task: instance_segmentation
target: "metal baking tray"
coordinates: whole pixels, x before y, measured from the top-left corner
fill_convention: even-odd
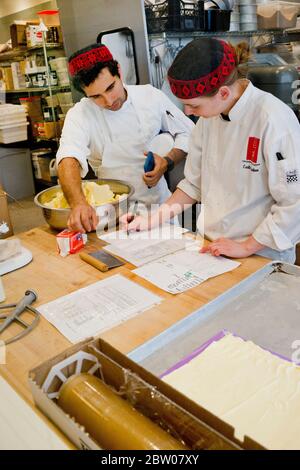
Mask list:
[[[300,267],[285,263],[273,261],[226,292],[189,315],[160,334],[129,353],[130,358],[157,376],[161,376],[164,372],[221,331],[226,330],[254,343],[288,360],[292,360],[294,342],[300,339]]]

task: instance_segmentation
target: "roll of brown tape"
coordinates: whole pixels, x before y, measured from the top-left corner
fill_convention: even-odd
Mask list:
[[[187,448],[177,440],[146,417],[133,408],[129,403],[120,397],[98,378],[89,374],[78,374],[70,377],[63,385],[59,394],[58,404],[62,409],[76,420],[79,424],[84,426],[86,430],[99,444],[103,449],[110,450],[186,450]]]

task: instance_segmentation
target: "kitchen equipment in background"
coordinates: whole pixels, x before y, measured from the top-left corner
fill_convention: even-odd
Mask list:
[[[56,72],[57,76],[59,82],[59,85],[69,85],[70,81],[68,72],[67,57],[59,57],[57,58],[51,59],[49,62],[52,72]]]
[[[34,188],[32,168],[30,153],[29,148],[11,147],[0,146],[0,183],[7,194],[8,198],[16,199],[20,199],[32,196],[34,193]]]
[[[248,68],[248,77],[255,86],[267,92],[271,93],[285,103],[297,113],[299,105],[292,102],[292,96],[295,90],[292,86],[295,81],[299,80],[299,74],[295,67],[290,65],[284,66],[252,66]]]
[[[68,70],[68,66],[67,57],[59,57],[49,60],[49,62],[50,66],[53,71],[66,71]]]
[[[200,0],[192,2],[181,0],[167,0],[157,4],[145,6],[146,19],[148,32],[152,33],[168,31],[204,31],[204,0]]]
[[[230,28],[230,24],[231,10],[209,9],[204,11],[205,25],[204,30],[208,32],[215,32],[228,31]]]
[[[168,16],[167,29],[173,31],[180,31],[181,29],[181,0],[168,0]],[[195,25],[190,25],[193,26]]]
[[[103,31],[98,34],[97,39],[97,43],[105,44],[109,49],[114,57],[116,57],[121,66],[124,81],[128,84],[136,85],[140,83],[139,73],[137,63],[137,54],[134,34],[131,28],[125,27]]]
[[[296,26],[297,16],[300,11],[300,5],[296,3],[281,1],[270,1],[270,2],[257,5],[257,10],[258,28],[263,29],[292,28]]]
[[[240,23],[240,30],[243,31],[253,31],[257,30],[257,6],[255,0],[239,0]]]
[[[120,216],[127,212],[128,208],[128,201],[134,192],[134,188],[128,183],[123,181],[110,179],[100,179],[102,180],[93,181],[100,185],[104,184],[108,184],[113,192],[120,195],[126,194],[127,196],[118,201],[102,204],[95,208],[101,208],[103,214],[106,213],[108,221],[108,224],[117,222]],[[70,213],[70,209],[56,209],[50,208],[44,203],[49,203],[62,188],[58,185],[47,189],[37,194],[34,199],[35,204],[41,208],[45,219],[48,224],[55,229],[62,230],[67,227],[67,223]],[[110,220],[111,217],[117,220]]]
[[[56,178],[57,174],[53,161],[53,159],[55,163],[55,155],[52,149],[48,148],[42,148],[44,149],[39,149],[31,152],[32,163],[33,165],[35,178],[40,179],[51,182],[53,181],[56,182]]]
[[[234,6],[234,0],[207,0],[204,5],[205,9],[204,14],[204,31],[211,32],[217,32],[228,31],[231,26],[231,17],[232,9]],[[234,18],[236,24],[238,17],[237,19],[236,12]],[[233,27],[237,28],[237,25]]]
[[[236,2],[234,5],[234,6],[231,13],[230,23],[230,27],[229,31],[233,32],[241,30],[240,29],[240,12],[238,3]]]
[[[57,93],[57,95],[58,103],[62,111],[63,115],[64,116],[65,116],[69,109],[73,107],[74,105],[73,101],[72,94],[71,92],[60,92],[62,93]]]
[[[225,10],[233,10],[235,6],[236,3],[238,3],[238,0],[206,0],[205,3],[205,9],[216,8],[222,9]]]
[[[32,290],[27,290],[24,295],[24,296],[17,304],[13,304],[1,305],[0,309],[6,309],[8,310],[13,309],[11,313],[4,314],[0,314],[0,320],[3,320],[0,323],[0,336],[6,330],[8,329],[10,325],[16,323],[23,328],[22,331],[14,336],[12,336],[7,339],[0,339],[6,345],[16,341],[22,338],[33,330],[38,323],[40,314],[35,308],[30,305],[37,300],[37,294]],[[28,312],[33,316],[33,320],[28,323],[28,318],[26,322],[21,316],[24,311]]]

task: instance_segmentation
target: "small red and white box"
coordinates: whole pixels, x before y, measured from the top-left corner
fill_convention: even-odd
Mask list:
[[[73,254],[80,250],[87,242],[87,236],[85,233],[81,233],[77,231],[72,231],[65,229],[56,236],[59,254],[64,257],[69,254]]]

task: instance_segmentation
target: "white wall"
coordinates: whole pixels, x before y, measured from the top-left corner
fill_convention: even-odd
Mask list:
[[[6,16],[10,15],[34,6],[44,3],[49,0],[42,1],[44,0],[13,0],[15,1],[9,0],[1,0],[0,5],[0,18]]]

